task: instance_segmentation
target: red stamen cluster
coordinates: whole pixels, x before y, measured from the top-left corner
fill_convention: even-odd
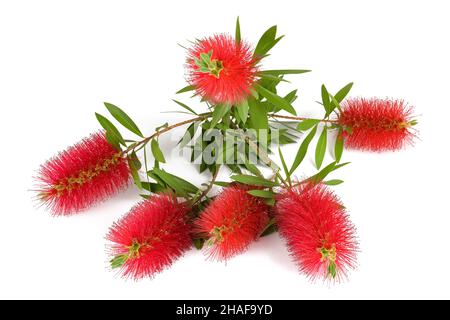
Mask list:
[[[39,197],[51,210],[54,215],[65,215],[83,210],[98,202],[106,199],[124,189],[128,186],[130,178],[130,171],[126,159],[107,141],[104,131],[93,134],[52,158],[42,165],[37,180],[39,185],[38,190]]]
[[[338,123],[348,129],[344,134],[345,145],[349,148],[377,152],[400,149],[406,145],[411,144],[414,134],[411,128],[414,123],[411,119],[411,115],[412,109],[405,104],[402,100],[396,100],[373,98],[369,99],[363,98],[356,98],[343,101],[342,111],[339,116]]]
[[[187,214],[190,208],[184,203],[179,203],[174,195],[162,194],[153,196],[137,205],[125,216],[111,227],[107,238],[111,243],[111,253],[114,257],[111,263],[113,267],[121,268],[121,272],[124,277],[139,279],[147,276],[151,277],[168,267],[186,251],[191,247],[192,243],[190,232],[187,222]]]
[[[339,279],[346,276],[348,269],[354,268],[356,261],[356,254],[358,246],[355,236],[355,229],[341,203],[334,194],[321,184],[308,184],[295,187],[282,193],[276,204],[276,217],[280,233],[287,243],[290,252],[298,264],[301,272],[303,272],[312,279],[318,278]]]
[[[253,56],[252,50],[248,44],[242,41],[238,44],[230,35],[220,34],[212,37],[197,41],[193,48],[189,49],[188,64],[189,82],[194,86],[198,94],[213,104],[226,104],[235,105],[240,103],[247,98],[251,93],[252,86],[255,80],[257,70],[256,61]]]
[[[233,185],[224,189],[211,203],[203,212],[200,217],[196,222],[196,231],[207,238],[207,243],[210,257],[219,260],[226,260],[246,250],[252,242],[256,240],[267,225],[269,219],[268,214],[269,208],[262,199],[253,196],[247,193],[248,187],[240,185]]]

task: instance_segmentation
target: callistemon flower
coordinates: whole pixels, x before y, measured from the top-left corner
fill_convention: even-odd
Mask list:
[[[355,235],[355,229],[348,216],[343,206],[336,196],[322,184],[307,184],[293,187],[280,195],[275,207],[276,218],[280,233],[287,243],[289,251],[299,266],[300,270],[313,280],[317,278],[330,279],[339,279],[346,277],[348,270],[355,266],[358,247]]]
[[[168,194],[160,194],[143,201],[134,207],[130,212],[111,227],[107,238],[110,242],[110,252],[113,257],[111,264],[112,268],[120,268],[121,274],[126,278],[139,279],[145,277],[151,277],[168,267],[186,251],[191,247],[192,243],[190,235],[190,229],[187,223],[187,214],[190,208],[184,203],[178,202],[175,196]]]
[[[220,34],[197,41],[193,47],[189,50],[187,63],[188,67],[188,80],[195,88],[197,93],[205,99],[214,104],[224,104],[235,105],[240,103],[248,97],[251,93],[252,86],[255,80],[257,70],[256,63],[251,49],[249,45],[243,41],[237,42],[231,36],[224,34]]]
[[[403,100],[397,100],[373,98],[353,98],[343,102],[342,109],[337,122],[346,129],[343,134],[346,147],[354,149],[377,152],[400,149],[406,145],[411,144],[414,136],[412,128],[417,122],[411,118],[412,109]]]
[[[60,153],[43,164],[36,179],[38,184],[38,198],[51,210],[54,215],[65,215],[81,211],[100,201],[104,200],[124,189],[129,185],[130,177],[130,172],[127,161],[118,150],[107,141],[105,133],[100,131],[91,135]]]
[[[209,256],[214,259],[221,260],[226,260],[246,250],[252,242],[258,238],[268,223],[268,216],[269,206],[260,198],[254,197],[246,192],[250,190],[247,186],[237,185],[231,185],[223,190],[209,205],[202,213],[195,224],[195,228],[198,233],[207,239],[206,243]]]

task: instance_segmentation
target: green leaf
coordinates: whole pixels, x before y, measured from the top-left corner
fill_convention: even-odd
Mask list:
[[[278,149],[279,155],[282,165],[284,171],[287,179],[288,179],[289,185],[291,181],[290,178],[290,174],[285,161],[283,154],[282,154],[280,146],[278,146]]]
[[[199,126],[199,122],[194,122],[188,127],[183,137],[178,143],[180,148],[182,148],[186,146],[189,142],[191,142],[194,137],[195,133],[197,130]]]
[[[177,193],[181,195],[188,193],[194,194],[195,193],[199,190],[196,186],[185,180],[158,168],[154,168],[151,172],[155,174],[168,185]]]
[[[272,192],[274,191],[266,190],[251,190],[246,192],[256,197],[258,197],[272,199],[275,197],[276,193]]]
[[[271,234],[277,231],[276,219],[274,218],[272,218],[267,225],[264,230],[261,234],[261,237],[263,237]]]
[[[309,180],[315,183],[318,183],[322,181],[327,175],[333,171],[338,169],[350,163],[351,162],[348,162],[337,165],[336,162],[332,162],[321,170],[321,171],[314,175],[309,178]]]
[[[296,115],[296,112],[292,105],[284,99],[276,94],[270,91],[258,84],[255,84],[255,88],[259,94],[260,94],[268,100],[266,101],[268,101],[276,106],[277,106],[294,115]]]
[[[351,89],[353,85],[353,82],[351,82],[338,91],[334,96],[338,103],[342,102],[346,96],[347,96]]]
[[[249,109],[249,105],[247,100],[245,100],[236,106],[238,113],[239,117],[244,124],[246,123],[248,117]]]
[[[106,131],[106,138],[109,143],[110,144],[118,150],[121,150],[120,143],[116,136],[110,132]]]
[[[321,121],[317,119],[305,119],[297,125],[297,130],[300,131],[305,131],[310,129],[314,126],[318,124]]]
[[[266,108],[263,105],[253,98],[249,98],[248,101],[249,111],[250,121],[253,129],[267,129],[269,128],[267,112]]]
[[[262,174],[258,168],[253,164],[252,164],[247,160],[249,159],[245,159],[244,165],[247,170],[256,176],[262,176]]]
[[[230,109],[230,105],[222,104],[220,104],[215,106],[213,111],[212,118],[210,125],[210,129],[213,129],[222,119],[227,113]]]
[[[235,175],[230,177],[231,180],[239,182],[245,184],[249,185],[258,186],[273,187],[278,186],[278,184],[272,181],[267,180],[261,177],[252,176],[248,175]]]
[[[335,143],[334,150],[334,157],[336,161],[336,163],[339,163],[343,154],[344,144],[343,132],[342,127],[338,132]]]
[[[327,127],[324,127],[322,132],[319,138],[316,146],[315,157],[315,162],[317,169],[320,169],[321,165],[322,165],[326,150],[327,144]]]
[[[292,104],[297,98],[297,89],[296,89],[292,91],[285,96],[284,99],[285,100],[290,103]]]
[[[259,74],[263,74],[275,76],[283,75],[288,74],[300,74],[309,72],[312,70],[294,69],[282,69],[278,70],[268,70],[260,71]]]
[[[142,133],[135,123],[123,110],[116,106],[112,104],[105,102],[104,103],[105,107],[106,107],[112,116],[121,124],[126,128],[137,135],[141,137],[144,137]]]
[[[217,185],[223,187],[228,187],[230,183],[229,182],[217,181],[216,181],[212,184]]]
[[[334,179],[332,180],[324,181],[323,183],[329,186],[333,186],[338,185],[344,182],[343,180],[338,179]]]
[[[321,88],[322,103],[324,108],[326,112],[326,117],[331,114],[332,110],[334,109],[331,103],[329,93],[324,84],[323,84]]]
[[[308,147],[315,135],[317,130],[317,126],[315,126],[308,134],[302,142],[299,148],[295,158],[292,166],[290,172],[291,175],[297,168],[301,163],[305,157],[308,149]]]
[[[277,26],[275,25],[270,28],[263,34],[258,42],[254,52],[255,57],[256,56],[263,56],[272,48],[274,44],[273,43],[275,40],[277,30]]]
[[[151,150],[154,157],[158,162],[165,163],[166,161],[163,153],[159,146],[159,144],[157,140],[156,139],[152,139],[151,142]]]
[[[196,115],[198,115],[194,110],[185,104],[181,102],[174,99],[171,100],[173,101],[185,109],[192,113]]]
[[[139,189],[142,189],[142,184],[139,176],[138,169],[139,171],[139,166],[137,163],[138,160],[136,155],[132,153],[129,157],[128,155],[128,163],[131,173],[134,183]]]
[[[116,127],[106,118],[100,114],[96,113],[95,114],[95,115],[98,121],[102,127],[106,130],[107,134],[108,135],[116,141],[121,144],[125,146],[126,145],[124,140],[122,136]]]
[[[185,87],[176,92],[176,94],[178,94],[191,91],[195,90],[195,86],[191,85],[189,85]]]
[[[332,107],[332,111],[337,108],[340,111],[342,111],[339,103],[334,96],[330,94],[330,96]]]
[[[241,35],[240,24],[239,17],[237,17],[236,23],[235,34],[235,38],[236,44],[240,44],[241,40]]]

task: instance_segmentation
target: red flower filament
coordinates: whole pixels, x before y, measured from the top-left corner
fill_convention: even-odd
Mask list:
[[[189,209],[186,204],[178,202],[174,195],[155,195],[137,205],[125,216],[111,227],[107,238],[111,243],[110,247],[111,253],[114,257],[111,261],[112,268],[120,268],[123,277],[137,279],[145,277],[151,277],[168,267],[186,251],[191,247],[192,243],[190,232],[187,222],[187,214]]]
[[[188,62],[189,82],[195,87],[197,94],[214,104],[223,104],[236,105],[244,101],[251,93],[252,86],[255,80],[257,70],[256,63],[249,45],[242,41],[238,44],[230,35],[220,34],[212,37],[197,41],[193,48],[189,49]]]
[[[345,212],[344,208],[334,194],[321,184],[315,185],[296,186],[281,195],[276,204],[276,218],[280,233],[287,243],[290,252],[299,266],[301,272],[305,273],[309,278],[338,279],[346,277],[348,270],[355,266],[358,247],[355,235],[355,229]]]
[[[261,198],[255,197],[247,193],[248,188],[240,185],[234,185],[224,189],[210,204],[202,213],[196,223],[196,231],[207,238],[208,251],[211,258],[219,260],[226,260],[246,250],[252,242],[256,240],[267,225],[268,221],[268,207]]]
[[[83,210],[98,202],[106,199],[124,189],[128,186],[130,178],[130,171],[126,160],[107,140],[104,132],[97,132],[86,138],[49,160],[41,166],[37,180],[39,185],[38,194],[39,199],[50,208],[54,215],[66,215]]]
[[[402,149],[406,145],[412,144],[413,137],[412,126],[416,124],[416,121],[411,119],[412,108],[408,107],[402,100],[396,100],[373,98],[369,99],[361,98],[355,98],[344,101],[342,109],[338,119],[338,123],[347,129],[343,134],[346,147],[353,149],[377,152]]]

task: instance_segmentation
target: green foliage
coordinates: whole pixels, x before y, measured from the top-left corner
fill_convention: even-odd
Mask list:
[[[114,118],[121,124],[126,128],[137,135],[141,137],[143,137],[143,135],[140,130],[135,123],[123,110],[116,106],[112,104],[105,102],[104,104],[107,109]]]

